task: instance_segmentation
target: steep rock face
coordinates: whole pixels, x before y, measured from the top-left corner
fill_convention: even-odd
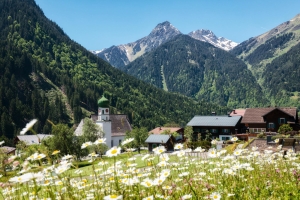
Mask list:
[[[157,25],[151,32],[148,36],[142,38],[134,42],[123,45],[113,46],[95,54],[101,58],[108,62],[115,67],[119,68],[123,67],[145,53],[148,52],[173,38],[181,32],[171,24],[171,23],[167,21]]]
[[[207,42],[215,46],[224,50],[228,51],[232,49],[239,44],[223,37],[217,37],[212,31],[208,30],[201,29],[199,30],[193,31],[188,34],[190,36],[195,39],[202,41]]]

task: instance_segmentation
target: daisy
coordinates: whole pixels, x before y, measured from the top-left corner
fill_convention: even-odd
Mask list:
[[[180,198],[183,200],[192,198],[192,195],[191,194],[187,194],[185,195],[184,195]]]
[[[96,145],[101,144],[105,144],[106,142],[106,138],[101,138],[97,139],[94,143]]]
[[[150,187],[154,185],[152,180],[148,178],[144,179],[141,183],[141,185],[145,186],[146,187]]]
[[[231,141],[235,142],[239,140],[238,139],[237,137],[233,137],[232,139],[231,137]]]
[[[212,149],[209,149],[208,153],[208,157],[215,158],[217,155],[217,150],[214,148],[210,148]]]
[[[153,150],[155,154],[160,154],[166,151],[165,147],[164,146],[160,146],[153,149]]]
[[[116,156],[121,153],[121,148],[119,147],[114,146],[114,147],[111,148],[111,149],[106,152],[106,156],[111,157]]]
[[[92,145],[93,143],[89,141],[84,143],[83,143],[81,147],[81,149],[85,149],[87,147]]]
[[[220,200],[221,199],[221,195],[219,193],[215,192],[211,194],[210,197],[211,199],[216,200]]]
[[[217,142],[217,140],[212,140],[211,143],[213,145],[215,145]]]
[[[31,129],[37,121],[37,119],[35,119],[31,120],[28,124],[27,122],[25,129],[24,127],[20,133],[20,135],[24,135],[27,131]]]
[[[133,138],[127,138],[129,139],[125,139],[121,144],[123,146],[133,141],[135,139]]]
[[[153,195],[143,198],[143,200],[153,200]]]
[[[183,147],[184,146],[180,143],[176,144],[175,143],[174,149],[182,149]]]
[[[198,147],[193,151],[196,152],[204,152],[206,150],[201,148],[202,147]]]
[[[6,142],[4,140],[0,142],[0,146]]]

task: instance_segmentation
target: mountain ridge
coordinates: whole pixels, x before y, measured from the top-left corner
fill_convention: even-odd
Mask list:
[[[154,49],[178,35],[182,33],[168,21],[160,23],[151,31],[149,35],[137,40],[137,41],[125,44],[115,46],[115,45],[112,46],[103,50],[95,51],[90,51],[93,53],[118,68],[123,67],[133,61],[140,56]],[[230,50],[238,44],[223,37],[217,37],[210,31],[201,29],[187,34],[196,39],[210,43],[215,46],[222,49],[226,50]]]

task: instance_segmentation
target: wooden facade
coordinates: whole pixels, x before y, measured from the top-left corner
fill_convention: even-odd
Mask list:
[[[282,124],[290,124],[290,125],[293,129],[294,130],[299,130],[298,118],[297,109],[295,108],[250,108],[248,109],[247,109],[241,122],[243,127],[242,129],[242,133],[246,133],[247,132],[251,133],[272,132],[277,132],[279,128]]]

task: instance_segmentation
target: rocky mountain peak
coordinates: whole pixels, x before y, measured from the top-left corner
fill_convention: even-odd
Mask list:
[[[168,36],[177,35],[181,33],[178,29],[173,26],[170,22],[166,21],[161,23],[160,23],[153,29],[149,35],[149,37],[166,36]]]
[[[215,46],[224,50],[228,51],[238,45],[238,43],[236,43],[223,37],[217,37],[212,31],[203,29],[201,29],[199,30],[193,31],[188,34],[190,36],[195,39],[206,42],[210,43]]]

